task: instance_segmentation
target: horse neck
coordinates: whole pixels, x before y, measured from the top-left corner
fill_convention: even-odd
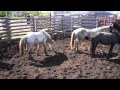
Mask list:
[[[107,30],[105,29],[109,29],[110,26],[102,26],[104,27],[99,27],[91,30],[94,32],[103,32]]]
[[[117,36],[118,42],[119,45],[120,43],[120,35],[116,32],[112,32]]]
[[[120,35],[116,32],[112,32],[119,38],[120,38]]]
[[[51,43],[52,41],[51,37],[48,33],[44,32],[48,43]]]

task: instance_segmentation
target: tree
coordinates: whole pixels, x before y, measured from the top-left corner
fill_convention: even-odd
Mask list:
[[[0,17],[5,17],[6,15],[6,11],[0,11]]]
[[[117,18],[120,19],[120,10],[117,15]]]

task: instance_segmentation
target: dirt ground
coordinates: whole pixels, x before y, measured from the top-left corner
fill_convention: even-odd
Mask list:
[[[109,46],[102,47],[106,53],[104,54],[100,52],[100,48],[98,45],[96,52],[96,58],[91,58],[90,56],[90,52],[87,50],[90,45],[90,42],[86,40],[84,40],[79,47],[80,53],[71,53],[69,46],[70,37],[65,39],[61,40],[57,40],[56,39],[54,48],[55,47],[57,51],[56,53],[53,52],[48,50],[48,54],[51,56],[45,56],[43,50],[43,49],[41,46],[40,56],[35,55],[35,49],[33,56],[34,60],[28,60],[27,57],[27,53],[25,53],[23,57],[19,56],[19,52],[18,45],[19,41],[15,41],[9,44],[5,44],[2,46],[0,46],[1,47],[0,52],[0,79],[120,79],[120,54],[119,52],[120,50],[118,49],[119,45],[115,45],[114,49],[113,50],[113,57],[110,58],[110,60],[106,60],[105,56],[109,49]]]

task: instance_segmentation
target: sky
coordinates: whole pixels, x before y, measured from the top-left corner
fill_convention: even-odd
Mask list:
[[[116,14],[120,11],[106,11],[114,14]]]
[[[90,11],[72,11],[72,13],[77,14],[81,14],[89,12]],[[106,11],[113,14],[116,14],[120,11]]]
[[[114,14],[116,14],[120,11],[106,11]],[[81,13],[87,13],[89,11],[81,11]]]

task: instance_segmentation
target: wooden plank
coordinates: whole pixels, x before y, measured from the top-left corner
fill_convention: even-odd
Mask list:
[[[22,36],[13,36],[12,39],[19,39],[23,37],[25,35],[20,35]]]
[[[32,29],[30,27],[28,28],[23,28],[11,29],[13,30],[17,30],[28,29]]]
[[[5,25],[5,24],[1,24],[0,27],[6,26]]]
[[[8,35],[3,35],[1,36],[0,37],[1,39],[8,38]]]
[[[20,31],[16,30],[18,31],[13,31],[10,33],[22,33],[27,32],[31,32],[31,30],[18,30]]]
[[[23,23],[27,23],[27,21],[21,21],[17,22],[18,21],[14,22],[8,22],[11,24]]]
[[[4,34],[7,34],[6,30],[5,32],[0,32],[0,36]]]
[[[91,27],[95,28],[97,26],[93,25],[80,25],[83,27]]]
[[[4,23],[5,22],[1,20],[0,23]]]
[[[5,19],[9,17],[7,17],[0,17],[0,19]]]
[[[0,43],[5,42],[9,41],[7,40],[9,39],[2,39],[1,41],[0,39]]]
[[[25,19],[29,19],[28,17],[20,17],[18,18],[10,18],[10,20],[20,20]],[[30,20],[31,19],[33,18],[30,18]]]
[[[95,18],[81,18],[81,20],[92,20],[90,21],[94,20],[93,21],[97,19]]]
[[[17,36],[27,35],[25,34],[27,33],[22,33],[20,34],[12,34],[12,37]]]
[[[12,27],[18,27],[27,26],[31,27],[31,25],[9,25]]]
[[[3,31],[7,30],[5,29],[7,28],[0,28],[0,32]]]

